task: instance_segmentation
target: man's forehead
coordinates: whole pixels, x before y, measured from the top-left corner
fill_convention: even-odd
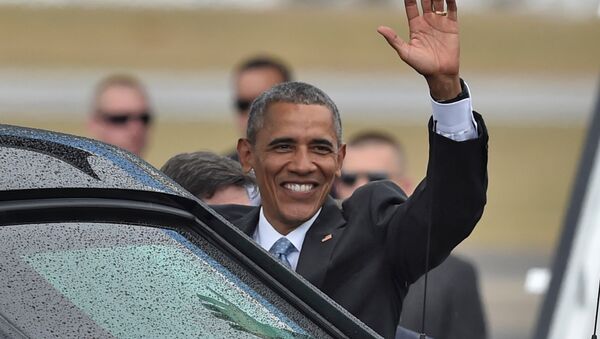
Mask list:
[[[276,69],[271,67],[263,67],[259,68],[256,68],[245,70],[238,75],[236,83],[237,92],[245,92],[240,94],[255,93],[258,95],[275,85],[284,81],[283,75]]]
[[[131,106],[147,106],[145,95],[135,88],[128,86],[112,86],[105,89],[98,98],[97,105],[101,108],[117,108],[122,107],[127,108]]]
[[[296,132],[293,134],[312,136],[320,134],[327,137],[336,136],[333,120],[333,114],[326,106],[314,104],[310,105],[282,102],[277,102],[269,105],[264,115],[263,126],[262,130],[268,131],[271,134]]]
[[[244,78],[258,77],[267,79],[270,78],[276,78],[281,81],[285,77],[277,68],[269,66],[265,66],[263,67],[250,68],[243,71],[238,74],[238,80]]]
[[[105,87],[98,96],[102,97],[121,96],[130,95],[143,96],[142,91],[138,88],[133,86],[121,84],[116,84]]]

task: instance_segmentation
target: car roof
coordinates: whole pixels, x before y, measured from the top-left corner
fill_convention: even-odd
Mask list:
[[[129,152],[111,145],[87,138],[42,130],[0,124],[0,144],[3,148],[0,158],[3,177],[0,182],[1,190],[10,190],[48,188],[114,188],[167,193],[190,198],[191,194],[169,179],[151,165]]]

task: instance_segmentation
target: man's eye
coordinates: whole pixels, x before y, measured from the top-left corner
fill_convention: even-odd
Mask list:
[[[332,152],[332,149],[330,147],[324,146],[316,146],[312,149],[316,150],[314,151],[321,154],[327,154]]]
[[[279,144],[281,145],[277,145],[273,148],[277,151],[287,151],[291,149],[291,145],[283,144]]]

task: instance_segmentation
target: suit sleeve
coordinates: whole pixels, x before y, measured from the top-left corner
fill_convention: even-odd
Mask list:
[[[478,127],[478,138],[459,142],[451,140],[433,132],[434,127],[431,119],[429,125],[429,160],[426,177],[419,185],[411,197],[406,200],[404,193],[396,186],[389,182],[377,185],[367,185],[360,189],[350,198],[363,203],[361,207],[365,208],[365,201],[368,206],[369,222],[373,232],[385,248],[385,257],[391,267],[399,282],[411,284],[425,273],[425,262],[428,224],[431,224],[430,269],[440,264],[449,254],[453,248],[469,235],[482,215],[486,201],[487,179],[487,145],[488,137],[485,125],[480,115],[474,112]]]

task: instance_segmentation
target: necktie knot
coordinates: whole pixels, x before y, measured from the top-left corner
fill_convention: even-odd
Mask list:
[[[285,237],[282,237],[276,241],[270,249],[269,252],[271,253],[280,261],[286,266],[291,268],[291,265],[289,261],[287,256],[297,250],[293,244]]]

